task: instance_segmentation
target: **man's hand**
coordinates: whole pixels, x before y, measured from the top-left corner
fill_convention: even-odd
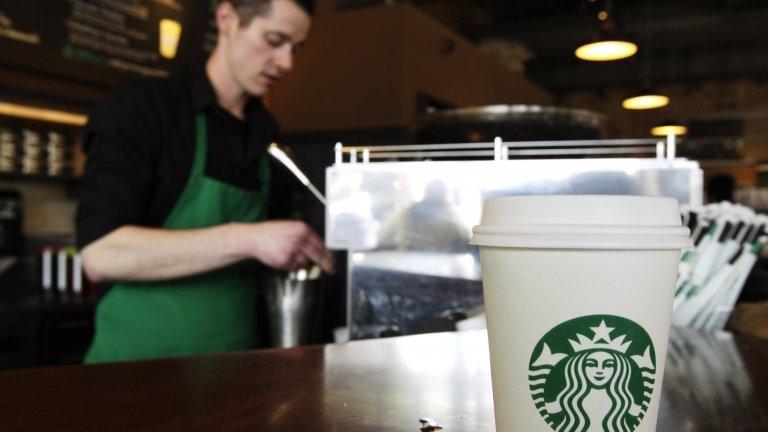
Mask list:
[[[292,270],[306,267],[312,263],[316,263],[327,273],[335,273],[335,261],[331,252],[325,248],[323,240],[304,222],[287,220],[276,220],[246,224],[237,224],[237,234],[234,240],[239,244],[238,249],[242,251],[245,255],[250,256],[273,268],[284,270]]]

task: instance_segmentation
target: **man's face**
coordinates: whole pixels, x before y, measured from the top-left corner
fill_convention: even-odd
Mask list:
[[[286,73],[292,69],[295,55],[302,46],[308,34],[310,26],[310,16],[291,0],[272,0],[268,13],[262,16],[255,16],[248,25],[241,27],[237,19],[233,20],[225,31],[221,30],[226,60],[233,78],[244,91],[254,96],[262,96],[275,86]]]

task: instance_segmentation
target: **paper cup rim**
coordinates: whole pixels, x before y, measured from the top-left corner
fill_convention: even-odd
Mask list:
[[[513,225],[478,225],[473,228],[473,236],[469,244],[481,246],[515,248],[550,249],[616,249],[665,250],[679,250],[691,247],[689,228],[683,226],[585,225],[531,224],[517,224]]]

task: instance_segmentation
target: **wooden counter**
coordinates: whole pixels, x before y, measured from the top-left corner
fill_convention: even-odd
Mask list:
[[[145,431],[419,431],[419,417],[432,417],[448,432],[493,431],[493,411],[486,337],[484,331],[422,335],[283,350],[252,351],[217,356],[0,372],[0,431],[113,431],[120,430]],[[768,405],[765,393],[768,388],[768,342],[721,333],[708,335],[680,330],[673,332],[665,377],[658,432],[701,431],[768,431]]]

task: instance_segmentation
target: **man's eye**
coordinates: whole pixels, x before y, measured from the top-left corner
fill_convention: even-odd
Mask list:
[[[265,38],[267,43],[271,46],[275,48],[277,48],[284,44],[285,40],[285,39],[279,36],[273,35],[267,35]]]

